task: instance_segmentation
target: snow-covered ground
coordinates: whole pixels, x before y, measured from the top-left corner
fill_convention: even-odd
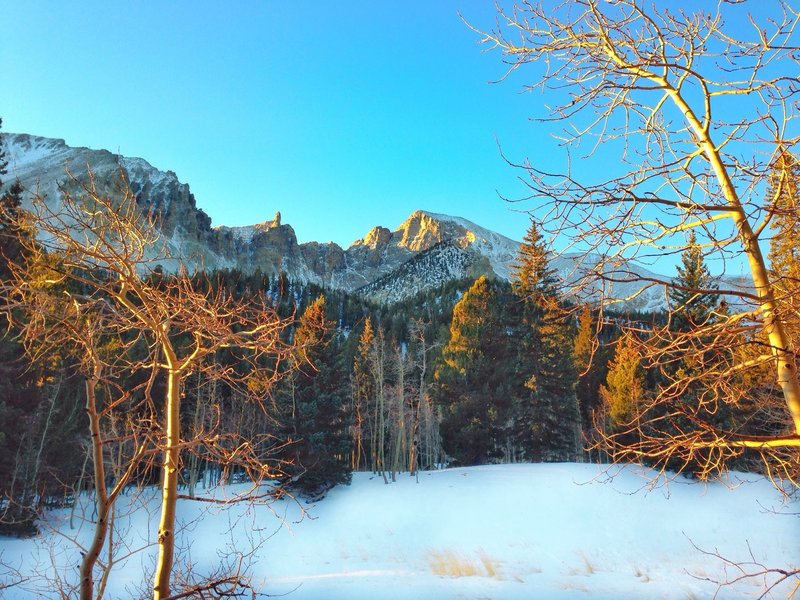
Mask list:
[[[706,550],[734,561],[756,561],[772,568],[800,567],[800,523],[797,502],[786,503],[769,482],[755,475],[731,474],[727,482],[704,484],[677,478],[666,486],[651,487],[652,472],[634,466],[623,469],[584,464],[522,464],[466,468],[421,473],[418,482],[404,473],[395,484],[385,485],[382,479],[358,472],[349,487],[339,487],[318,503],[302,506],[284,499],[269,507],[221,506],[183,500],[179,502],[181,560],[199,573],[216,571],[225,553],[254,551],[251,573],[263,592],[293,599],[560,598],[711,598],[718,589],[710,580],[734,579],[739,573]],[[74,583],[80,553],[69,538],[88,539],[91,527],[70,529],[69,511],[53,511],[48,518],[49,532],[32,541],[0,538],[2,562],[33,578],[5,592],[7,598],[56,598],[54,575]],[[132,549],[145,548],[115,566],[107,597],[130,598],[149,585],[143,574],[152,571],[158,502],[156,490],[146,490],[135,503],[127,496],[120,499],[119,536]],[[718,598],[758,597],[765,583],[756,577],[722,589]],[[798,582],[795,578],[774,591],[772,597],[785,598]],[[215,491],[218,497],[243,492],[242,485]]]

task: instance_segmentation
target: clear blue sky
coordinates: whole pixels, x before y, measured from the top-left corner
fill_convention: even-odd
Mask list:
[[[415,209],[458,215],[519,240],[529,225],[525,203],[510,205],[498,197],[524,197],[523,173],[504,162],[497,144],[515,162],[527,159],[540,168],[563,172],[565,154],[551,134],[566,124],[548,126],[533,120],[559,99],[521,91],[524,83],[536,80],[530,64],[502,83],[491,84],[505,73],[500,55],[480,45],[480,36],[463,23],[458,13],[478,28],[491,29],[497,16],[491,0],[354,0],[297,2],[269,0],[230,2],[187,0],[126,2],[104,1],[0,0],[3,29],[0,39],[0,110],[5,130],[63,138],[72,145],[100,148],[143,158],[190,184],[199,204],[217,225],[246,225],[269,219],[279,210],[301,240],[334,241],[346,247],[377,224],[395,228]],[[599,177],[620,166],[613,149],[577,165]],[[751,29],[745,13],[767,11],[765,4],[758,1],[730,9],[742,28]],[[687,8],[715,9],[715,0],[677,0]],[[677,256],[657,258],[671,272]]]
[[[519,82],[489,84],[504,73],[499,54],[485,54],[476,34],[459,19],[458,12],[478,26],[494,25],[494,3],[482,0],[289,2],[268,0],[229,3],[204,1],[143,2],[0,0],[2,19],[0,109],[4,130],[63,138],[71,145],[108,149],[125,155],[143,157],[160,169],[175,171],[182,182],[187,182],[215,225],[243,225],[270,219],[278,209],[301,240],[335,241],[346,246],[378,224],[394,228],[416,208],[462,216],[519,240],[528,226],[528,217],[498,198],[498,194],[521,196],[520,173],[503,162],[496,142],[515,158],[544,153],[554,142],[529,117],[542,107],[542,99],[521,93]]]

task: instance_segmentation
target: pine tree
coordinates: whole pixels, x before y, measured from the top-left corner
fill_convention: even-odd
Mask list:
[[[24,350],[11,335],[7,316],[0,313],[0,495],[9,501],[0,511],[0,533],[23,534],[35,533],[36,507],[28,506],[29,500],[20,496],[20,491],[29,487],[40,488],[38,481],[19,481],[20,473],[31,472],[24,463],[33,439],[39,433],[36,429],[43,393],[42,387],[34,385],[36,378],[23,359]],[[21,261],[19,237],[21,233],[13,224],[21,205],[22,187],[16,182],[7,190],[3,191],[3,178],[7,173],[8,164],[5,146],[5,137],[0,131],[0,287],[10,278],[10,263]]]
[[[514,362],[508,321],[502,318],[505,302],[494,283],[482,275],[454,307],[449,340],[443,349],[441,359],[434,374],[436,402],[443,408],[442,437],[444,450],[461,464],[481,464],[502,459],[508,449],[508,423],[510,415],[509,388]]]
[[[681,257],[682,265],[677,267],[678,275],[675,282],[678,287],[670,289],[670,297],[675,313],[675,325],[679,331],[690,331],[698,327],[708,324],[719,304],[721,297],[714,291],[718,289],[704,261],[703,250],[697,240],[693,229],[689,236],[686,247]]]
[[[734,387],[738,373],[712,383],[703,374],[710,372],[724,372],[733,361],[732,349],[747,346],[737,333],[715,330],[715,325],[720,323],[727,310],[716,292],[717,287],[705,263],[702,249],[692,230],[681,258],[682,266],[677,267],[678,277],[674,280],[678,287],[669,291],[674,313],[672,326],[673,338],[668,342],[682,351],[678,360],[663,364],[660,371],[662,391],[671,400],[662,404],[657,411],[651,411],[657,418],[661,432],[678,437],[691,430],[694,422],[701,421],[721,431],[735,430],[734,422],[741,416],[739,407],[720,400],[717,387]],[[662,464],[670,469],[705,478],[726,466],[718,451],[707,449],[696,449],[692,455],[664,460]]]
[[[388,364],[386,335],[382,326],[378,325],[366,350],[366,364],[370,378],[373,395],[371,399],[372,411],[370,420],[371,436],[371,454],[373,466],[373,471],[381,475],[385,483],[388,483],[386,454],[387,446],[387,424],[386,420],[387,412],[387,380],[386,373]]]
[[[573,358],[578,377],[576,391],[584,433],[589,433],[593,423],[595,411],[601,406],[600,387],[607,374],[607,360],[606,352],[598,346],[595,318],[590,306],[584,306],[578,317],[578,325],[573,348]]]
[[[344,367],[338,350],[334,323],[326,318],[325,312],[326,306],[324,296],[320,296],[306,308],[300,319],[294,340],[300,354],[296,357],[298,370],[294,375],[294,409],[292,413],[293,436],[294,476],[293,486],[305,494],[314,497],[322,496],[334,485],[351,482],[350,460],[351,450]]]
[[[6,280],[10,273],[8,263],[20,260],[20,253],[21,249],[20,236],[27,234],[19,229],[15,224],[22,206],[22,195],[23,189],[18,180],[13,182],[8,189],[3,192],[3,177],[8,174],[8,163],[5,146],[5,135],[0,131],[0,279]],[[3,126],[3,119],[0,119],[0,130]]]
[[[20,236],[25,234],[15,225],[21,206],[23,188],[18,181],[14,181],[7,190],[3,192],[3,178],[7,173],[8,164],[5,147],[5,136],[0,132],[0,279],[6,280],[10,274],[8,263],[20,260],[21,245]],[[2,121],[0,117],[0,130],[2,129]]]
[[[369,355],[374,336],[374,331],[369,316],[365,321],[354,360],[351,376],[351,396],[352,402],[351,409],[353,449],[351,464],[353,471],[369,468],[368,457],[373,457],[374,436],[372,431],[370,413],[370,400],[373,395],[373,388],[372,379],[369,367]]]
[[[513,273],[512,287],[521,307],[521,329],[519,339],[519,369],[528,392],[515,396],[514,425],[516,442],[526,459],[537,461],[575,460],[580,443],[581,421],[576,393],[577,375],[573,358],[574,336],[571,325],[560,305],[554,272],[550,267],[544,241],[533,220],[521,245]]]
[[[535,221],[532,219],[528,230],[521,244],[511,272],[512,288],[518,296],[524,298],[533,305],[543,307],[550,303],[557,295],[555,271],[550,267],[544,240]]]
[[[606,384],[600,387],[600,393],[605,403],[612,429],[619,429],[635,423],[639,414],[639,408],[643,403],[645,392],[645,377],[641,364],[642,356],[632,333],[626,332],[618,342],[615,354],[609,367]]]
[[[784,151],[778,157],[772,170],[767,198],[772,205],[772,217],[771,226],[774,232],[770,239],[769,258],[771,279],[775,282],[776,301],[780,312],[787,323],[787,328],[796,351],[800,341],[800,244],[800,161],[791,153]]]

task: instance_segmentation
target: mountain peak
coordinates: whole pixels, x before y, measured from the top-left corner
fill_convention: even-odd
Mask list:
[[[386,245],[391,239],[391,233],[387,228],[380,226],[375,226],[361,239],[353,243],[353,246],[365,246],[373,250],[374,250],[380,246]]]
[[[270,232],[272,230],[281,230],[286,235],[296,239],[295,231],[290,225],[281,223],[281,214],[278,210],[272,220],[266,220],[260,223],[244,226],[233,226],[233,227],[221,225],[214,228],[216,230],[225,233],[230,233],[234,239],[248,244],[252,242],[254,237],[259,234]]]
[[[457,238],[461,232],[447,232],[441,220],[424,211],[416,210],[402,223],[396,231],[401,237],[398,243],[399,246],[415,252],[426,250],[438,243],[453,236],[447,233],[455,233]]]

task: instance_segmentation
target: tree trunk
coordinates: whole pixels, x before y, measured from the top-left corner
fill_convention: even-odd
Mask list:
[[[688,105],[678,92],[671,92],[676,103],[684,112],[692,128],[701,141],[699,145],[708,158],[728,203],[746,254],[756,292],[760,300],[760,309],[764,320],[763,331],[768,337],[772,351],[777,363],[777,383],[781,386],[785,401],[793,422],[795,433],[800,435],[800,387],[794,355],[791,351],[790,341],[785,329],[785,325],[777,314],[773,287],[757,237],[752,228],[750,222],[716,146]]]
[[[80,600],[92,600],[94,596],[94,585],[93,570],[103,546],[108,532],[108,513],[109,505],[105,480],[105,470],[103,448],[103,441],[101,436],[99,418],[96,407],[96,379],[86,380],[86,406],[91,436],[91,449],[94,466],[94,481],[97,518],[94,536],[91,543],[83,557],[80,567]]]
[[[203,429],[203,425],[205,417],[205,406],[202,400],[201,379],[198,373],[197,380],[195,403],[195,408],[192,427],[193,431],[193,436],[198,436]],[[188,472],[188,495],[194,499],[196,485],[199,479],[200,464],[200,460],[196,453],[192,453],[189,457]],[[201,412],[201,402],[203,404]]]
[[[173,361],[169,361],[168,381],[166,401],[166,444],[164,449],[161,515],[158,533],[158,544],[159,550],[154,579],[154,600],[160,600],[170,595],[170,578],[174,559],[175,529],[174,529],[178,489],[178,477],[180,430],[179,413],[181,372],[176,369]]]

